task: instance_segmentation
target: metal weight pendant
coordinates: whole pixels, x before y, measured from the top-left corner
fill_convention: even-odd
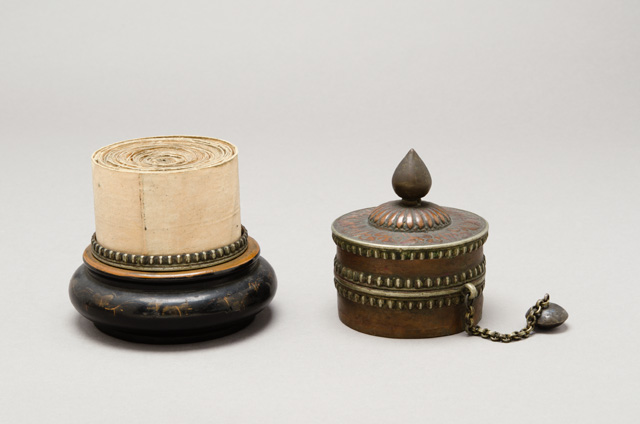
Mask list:
[[[536,322],[536,327],[543,329],[551,329],[557,327],[561,325],[567,320],[569,316],[567,312],[564,308],[557,304],[553,303],[548,303],[548,306],[542,310],[542,312]],[[525,317],[529,316],[533,312],[533,307],[526,312]]]

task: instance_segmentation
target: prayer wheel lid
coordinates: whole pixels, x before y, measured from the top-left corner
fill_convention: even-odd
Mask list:
[[[432,183],[431,176],[426,166],[415,150],[411,149],[397,167],[392,178],[393,189],[401,199],[384,203],[374,208],[368,208],[350,212],[336,219],[332,226],[333,238],[337,245],[345,250],[362,255],[395,259],[409,259],[458,256],[483,245],[488,233],[488,224],[482,217],[467,211],[441,206],[421,199],[430,191]]]

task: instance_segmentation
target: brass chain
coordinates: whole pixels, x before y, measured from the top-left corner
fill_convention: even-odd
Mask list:
[[[549,295],[545,294],[543,298],[538,300],[535,305],[529,311],[526,316],[527,325],[523,329],[507,334],[489,330],[475,325],[474,316],[475,311],[474,304],[477,294],[475,287],[471,288],[465,285],[466,291],[464,300],[466,309],[464,320],[464,328],[467,333],[474,336],[478,336],[496,342],[500,342],[507,343],[524,339],[530,336],[543,310],[549,306]]]

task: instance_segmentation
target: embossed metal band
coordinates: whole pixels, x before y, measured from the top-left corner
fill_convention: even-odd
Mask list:
[[[484,276],[486,268],[486,260],[484,256],[482,262],[476,266],[460,273],[447,276],[435,277],[409,278],[403,278],[391,276],[386,276],[357,271],[343,265],[336,257],[334,260],[334,271],[336,275],[354,283],[374,287],[396,289],[432,289],[436,290],[442,287],[452,287],[464,284],[471,280]]]
[[[344,298],[354,302],[375,307],[401,310],[406,309],[410,310],[415,309],[430,309],[446,307],[458,305],[464,302],[464,294],[460,287],[453,289],[440,290],[436,291],[406,292],[400,292],[396,291],[392,293],[378,289],[369,289],[349,282],[336,276],[334,281],[338,294]],[[483,291],[485,281],[483,277],[471,283],[474,284],[479,292]]]
[[[240,239],[232,243],[222,247],[205,251],[184,254],[170,255],[138,255],[121,252],[108,249],[98,243],[94,232],[91,240],[92,252],[95,258],[102,262],[116,267],[135,270],[166,271],[188,270],[207,267],[217,265],[233,259],[241,255],[246,251],[248,244],[248,232],[243,225]]]
[[[442,247],[437,247],[411,248],[405,247],[401,248],[371,247],[354,243],[335,234],[332,234],[334,241],[339,248],[346,251],[360,256],[396,260],[415,260],[434,259],[451,258],[471,252],[483,246],[488,237],[488,233],[484,232],[480,237],[468,242],[455,245],[449,245]]]
[[[408,207],[397,201],[391,201],[383,204],[377,207],[369,216],[368,220],[370,224],[376,227],[392,231],[411,232],[420,232],[436,230],[449,226],[451,223],[451,218],[445,209],[431,202],[422,202],[417,206]]]

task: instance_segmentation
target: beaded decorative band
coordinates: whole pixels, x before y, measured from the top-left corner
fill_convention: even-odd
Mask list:
[[[92,252],[95,258],[102,262],[115,267],[134,270],[157,271],[173,271],[188,270],[213,266],[229,261],[241,255],[246,251],[248,244],[248,232],[243,225],[240,238],[236,241],[228,245],[214,249],[198,252],[184,254],[168,255],[145,255],[131,254],[108,249],[103,246],[97,241],[95,233],[93,235],[91,241]]]
[[[340,278],[336,277],[334,283],[339,295],[353,302],[380,308],[396,309],[400,310],[405,309],[409,310],[416,309],[420,310],[456,306],[460,304],[464,304],[464,292],[459,288],[452,290],[443,290],[436,293],[423,292],[405,293],[396,292],[392,294],[388,294],[378,290],[365,290]],[[473,283],[479,293],[483,292],[485,282],[483,278],[479,278]]]
[[[336,245],[341,249],[347,252],[360,256],[396,260],[415,260],[434,259],[451,258],[472,252],[483,246],[487,239],[488,235],[486,229],[479,237],[475,238],[468,242],[453,245],[451,244],[444,247],[432,246],[411,249],[406,247],[387,247],[382,245],[374,247],[370,247],[362,243],[356,243],[333,233],[332,237]]]
[[[348,281],[367,287],[396,290],[422,290],[427,289],[438,290],[441,288],[459,286],[464,284],[479,277],[483,277],[486,269],[486,261],[484,256],[482,262],[462,272],[446,276],[432,277],[426,276],[418,278],[411,278],[395,276],[381,275],[357,271],[344,266],[336,257],[334,260],[334,271],[336,275]]]

